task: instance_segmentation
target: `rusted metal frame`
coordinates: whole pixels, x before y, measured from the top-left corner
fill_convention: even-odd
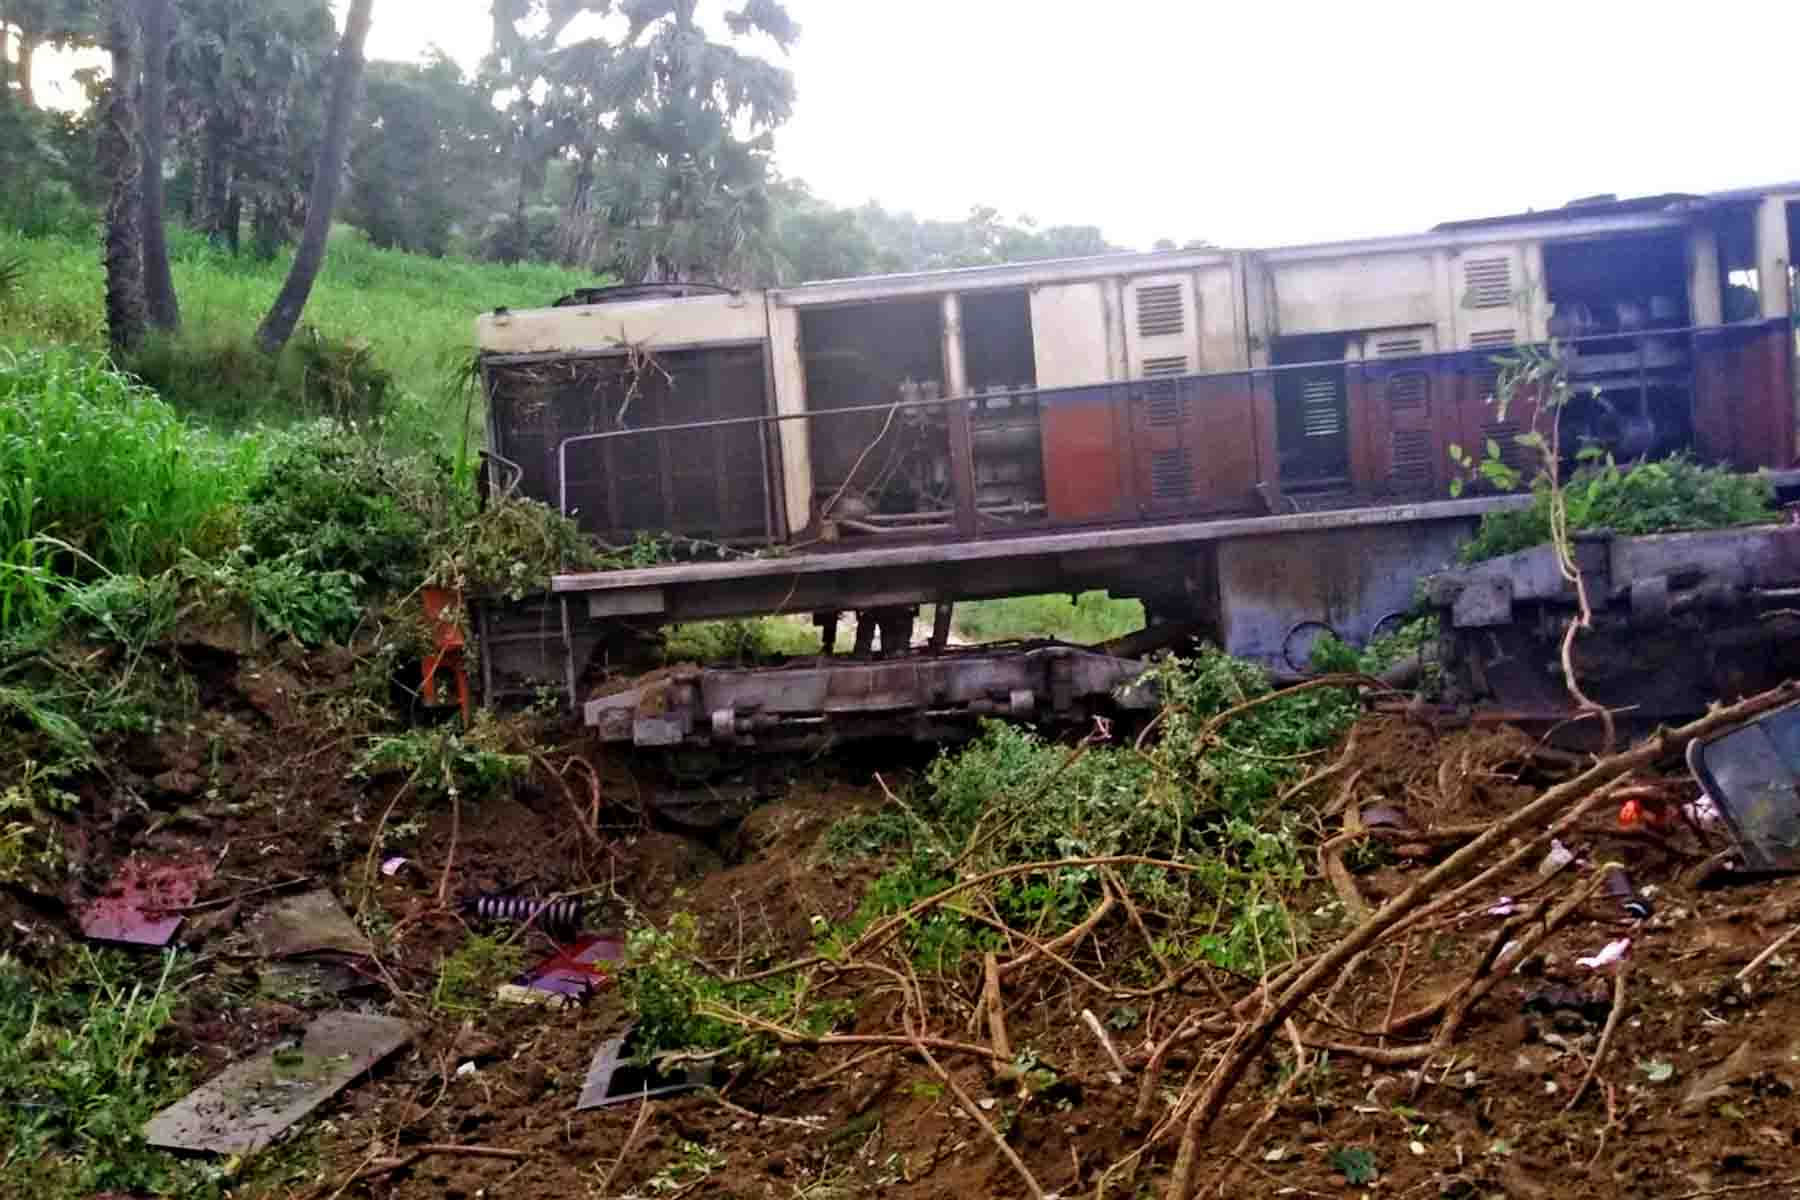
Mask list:
[[[721,531],[727,526],[732,499],[728,467],[726,438],[719,430],[710,432],[715,472],[715,495]],[[717,411],[720,394],[718,355],[707,355],[704,366],[707,411]]]
[[[954,506],[954,526],[959,537],[968,539],[979,536],[979,515],[976,509],[973,436],[968,399],[958,396],[947,407],[948,448]]]

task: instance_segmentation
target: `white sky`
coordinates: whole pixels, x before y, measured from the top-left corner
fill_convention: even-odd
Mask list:
[[[794,120],[777,134],[778,165],[839,205],[875,200],[925,216],[960,217],[977,202],[1051,223],[1097,223],[1114,242],[1143,248],[1159,237],[1264,245],[1421,230],[1440,221],[1555,206],[1582,194],[1712,190],[1800,178],[1799,96],[1792,61],[1800,51],[1800,5],[1788,0],[1725,0],[1702,7],[1593,0],[1529,0],[1484,4],[1383,0],[1359,5],[1285,0],[1224,4],[1165,0],[787,0],[803,34],[788,58],[799,92]],[[469,66],[479,59],[490,35],[487,0],[376,0],[370,57],[414,59],[434,42]]]

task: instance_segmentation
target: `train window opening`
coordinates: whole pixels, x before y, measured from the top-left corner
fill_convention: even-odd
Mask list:
[[[1271,348],[1274,366],[1291,368],[1275,372],[1277,445],[1281,485],[1288,491],[1320,491],[1341,488],[1349,481],[1349,449],[1345,355],[1349,344],[1343,335],[1278,337]]]
[[[996,389],[1019,390],[1036,387],[1035,356],[1028,294],[1023,288],[963,294],[960,298],[966,376],[970,390],[977,393]]]
[[[1721,293],[1721,313],[1726,322],[1756,320],[1761,314],[1760,287],[1754,212],[1746,207],[1724,212],[1716,223]]]
[[[1688,325],[1686,247],[1680,234],[1616,236],[1544,246],[1545,289],[1552,308],[1548,333],[1565,343],[1572,398],[1562,417],[1564,441],[1572,455],[1585,445],[1598,445],[1622,461],[1672,453],[1692,446],[1692,340],[1684,331]]]
[[[911,408],[818,417],[808,422],[816,515],[834,522],[847,535],[870,535],[880,532],[940,532],[934,523],[952,509],[946,414],[943,408]],[[888,404],[943,395],[944,379],[941,300],[932,297],[802,311],[800,337],[808,410],[815,412]]]

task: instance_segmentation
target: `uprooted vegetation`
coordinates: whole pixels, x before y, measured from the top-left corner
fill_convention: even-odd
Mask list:
[[[1573,533],[1606,531],[1625,536],[1722,528],[1774,520],[1774,489],[1765,477],[1700,465],[1684,454],[1670,458],[1621,466],[1607,458],[1588,462],[1560,486],[1567,505],[1568,529]],[[1551,488],[1542,473],[1532,483],[1533,504],[1527,509],[1486,514],[1477,535],[1461,548],[1460,561],[1467,566],[1551,541]]]

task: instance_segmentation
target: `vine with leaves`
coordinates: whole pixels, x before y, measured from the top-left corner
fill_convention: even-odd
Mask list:
[[[1616,740],[1612,711],[1588,697],[1582,689],[1574,666],[1574,645],[1578,635],[1592,628],[1593,613],[1589,592],[1575,553],[1563,469],[1562,414],[1578,393],[1570,381],[1566,353],[1554,340],[1547,346],[1526,345],[1493,359],[1499,369],[1490,403],[1495,409],[1495,422],[1506,422],[1511,411],[1521,408],[1529,417],[1529,428],[1513,437],[1514,444],[1531,454],[1537,467],[1532,485],[1547,497],[1550,546],[1561,576],[1574,588],[1578,610],[1566,625],[1560,646],[1560,661],[1565,688],[1581,714],[1593,714],[1602,724],[1605,753],[1611,753]],[[1524,474],[1505,460],[1504,448],[1492,437],[1485,439],[1479,459],[1459,445],[1451,444],[1449,454],[1462,476],[1452,480],[1451,495],[1461,495],[1467,483],[1479,480],[1505,492],[1517,489]],[[1604,447],[1589,442],[1574,454],[1576,462],[1596,462],[1607,457]],[[1598,400],[1598,388],[1590,392]]]

